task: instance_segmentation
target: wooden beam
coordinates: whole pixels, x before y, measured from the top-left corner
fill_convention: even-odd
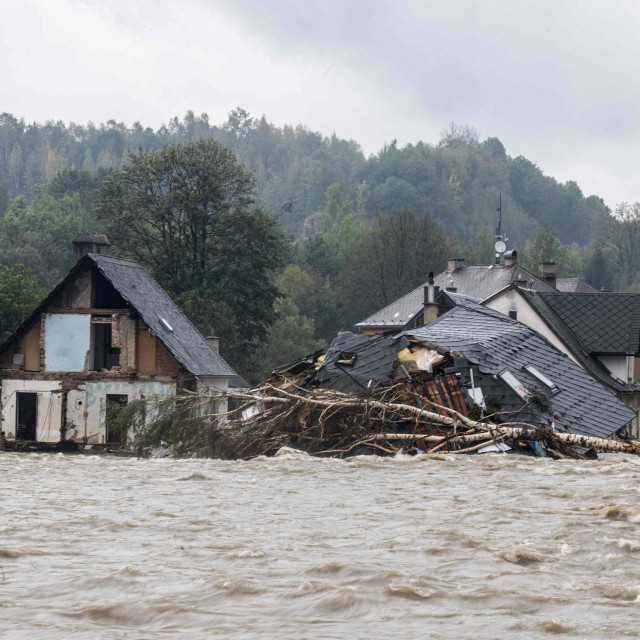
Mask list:
[[[134,309],[98,309],[94,308],[84,309],[64,309],[50,308],[43,313],[70,314],[80,314],[103,315],[123,315],[136,313]]]

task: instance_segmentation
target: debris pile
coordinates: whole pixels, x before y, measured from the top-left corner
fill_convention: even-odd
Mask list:
[[[477,305],[458,307],[424,327],[391,336],[358,335],[347,332],[338,334],[328,348],[277,369],[269,381],[253,390],[226,393],[240,404],[226,416],[225,435],[230,441],[229,453],[234,457],[247,458],[259,455],[274,455],[283,445],[300,449],[314,455],[341,456],[368,453],[395,454],[399,452],[449,453],[453,454],[505,451],[555,457],[586,457],[596,450],[640,454],[640,442],[624,440],[624,427],[636,414],[540,335],[518,322]]]

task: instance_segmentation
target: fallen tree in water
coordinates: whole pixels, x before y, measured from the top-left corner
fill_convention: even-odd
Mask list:
[[[174,443],[177,455],[209,455],[242,459],[274,454],[283,446],[298,448],[313,455],[338,457],[367,453],[395,454],[402,451],[451,454],[514,451],[552,457],[582,457],[595,450],[639,454],[640,444],[625,439],[625,428],[637,414],[543,337],[518,322],[467,301],[425,326],[391,335],[338,334],[327,348],[278,368],[267,382],[253,389],[234,389],[208,398],[181,394],[172,413],[159,421],[145,418],[139,435],[147,451],[153,441]],[[232,410],[218,414],[209,408],[230,402]]]
[[[640,442],[561,432],[513,419],[513,413],[506,422],[500,412],[476,419],[411,391],[405,382],[362,395],[323,389],[282,388],[270,383],[251,390],[218,392],[207,395],[194,393],[150,406],[141,402],[132,406],[122,418],[135,431],[138,453],[142,455],[169,455],[244,459],[273,455],[283,447],[295,448],[316,456],[341,458],[359,454],[393,455],[406,452],[451,455],[503,450],[554,457],[583,458],[588,450],[640,454]],[[222,414],[209,411],[224,397],[236,407]],[[523,405],[523,410],[537,400],[532,396]]]
[[[256,389],[243,392],[227,392],[226,396],[243,402],[239,407],[225,415],[227,422],[220,432],[227,441],[227,449],[234,457],[249,458],[261,455],[272,455],[283,446],[298,448],[313,455],[340,457],[366,452],[394,454],[412,449],[416,452],[455,454],[476,452],[488,447],[509,441],[510,447],[532,451],[531,442],[539,443],[551,457],[583,457],[586,450],[640,454],[640,442],[560,432],[519,421],[500,422],[500,414],[490,415],[477,421],[449,407],[437,404],[407,390],[406,384],[399,384],[364,396],[322,389],[284,389],[267,383]],[[250,419],[236,417],[242,413]]]

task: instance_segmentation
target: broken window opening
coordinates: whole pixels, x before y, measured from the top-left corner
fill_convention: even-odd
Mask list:
[[[19,440],[27,440],[36,441],[37,411],[37,393],[17,392],[17,403],[16,418],[17,422],[16,437]]]
[[[352,352],[341,352],[338,361],[337,359],[337,364],[346,365],[354,365],[356,358],[356,353]]]
[[[120,349],[112,347],[112,325],[110,317],[100,316],[92,318],[92,340],[93,362],[92,370],[97,371],[104,369],[109,370],[120,365]]]
[[[106,444],[122,446],[126,443],[127,436],[126,429],[120,424],[118,419],[122,411],[128,404],[128,396],[125,394],[106,394],[105,427],[106,433],[105,440]]]

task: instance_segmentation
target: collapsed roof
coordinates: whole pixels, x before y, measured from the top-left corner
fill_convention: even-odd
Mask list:
[[[444,356],[438,364],[422,371],[449,374],[455,373],[470,399],[479,404],[490,397],[498,397],[503,420],[516,420],[559,431],[606,438],[621,429],[635,418],[636,413],[540,335],[522,323],[482,306],[472,299],[457,295],[457,306],[428,325],[391,336],[371,336],[346,332],[337,335],[322,358],[318,353],[280,369],[275,373],[306,377],[302,385],[329,388],[343,392],[360,393],[390,384],[395,380],[407,379],[408,373],[402,369],[402,353],[408,347],[425,352],[434,364],[436,352]]]
[[[551,402],[550,410],[538,412],[538,424],[561,431],[599,437],[608,437],[623,427],[635,417],[636,413],[538,333],[513,319],[478,305],[465,304],[456,307],[430,324],[403,334],[418,340],[439,351],[462,355],[483,373],[504,378],[504,372],[510,373],[510,381],[516,380],[528,393],[538,389],[548,395]]]

